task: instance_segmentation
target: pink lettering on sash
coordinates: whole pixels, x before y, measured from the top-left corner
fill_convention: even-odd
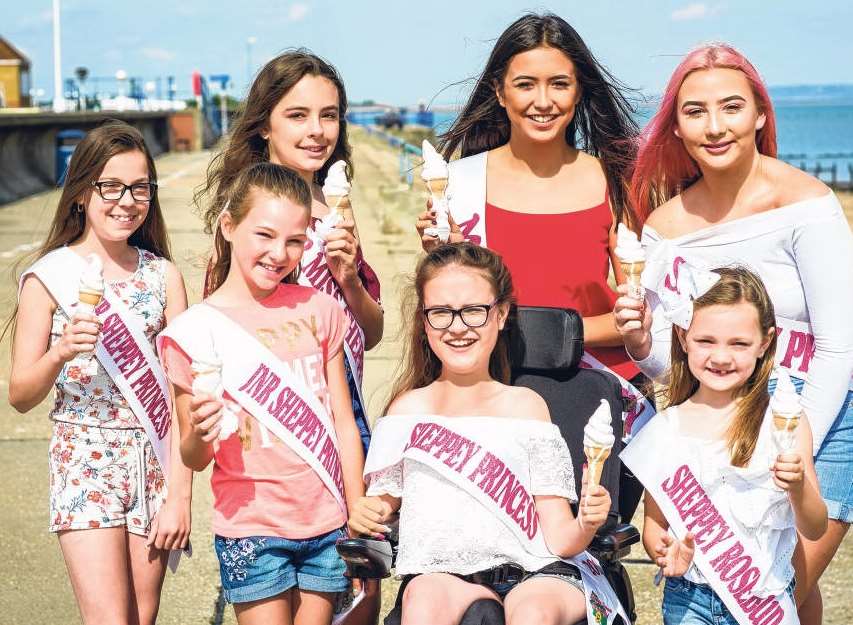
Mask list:
[[[465,239],[476,245],[481,245],[481,236],[471,234],[474,229],[480,221],[481,217],[479,213],[474,213],[470,219],[458,224]]]
[[[307,402],[300,397],[291,387],[286,385],[280,388],[282,379],[263,364],[259,364],[238,390],[245,392],[262,407],[267,414],[277,421],[314,455],[332,479],[342,499],[344,495],[343,479],[339,454],[333,439],[329,434],[323,422]]]
[[[799,365],[795,368],[802,373],[808,373],[810,363],[815,353],[815,344],[814,337],[811,333],[798,331],[792,329],[785,337],[785,330],[778,327],[779,337],[781,344],[780,348],[785,345],[785,354],[779,364],[783,367],[794,370],[794,360],[799,358]]]
[[[329,269],[323,252],[318,252],[310,262],[303,265],[302,270],[304,276],[314,288],[329,295],[341,304],[349,322],[349,326],[344,339],[354,357],[356,370],[353,373],[358,383],[363,377],[363,368],[364,350],[363,333],[354,316],[347,305],[342,291],[332,275]]]
[[[670,476],[663,480],[661,487],[672,503],[688,530],[693,532],[697,546],[706,554],[717,548],[714,557],[709,556],[710,567],[747,615],[752,625],[776,625],[784,619],[784,611],[775,597],[760,598],[752,595],[751,591],[762,576],[743,543],[737,539],[687,465],[682,465]]]
[[[687,261],[678,255],[673,261],[672,272],[666,275],[664,286],[669,290],[674,292],[680,295],[678,283],[679,266]]]
[[[164,395],[154,372],[143,356],[140,347],[136,342],[119,314],[111,311],[112,307],[107,299],[103,299],[94,311],[102,321],[101,343],[129,384],[130,388],[145,411],[146,415],[151,422],[159,439],[163,440],[169,433],[171,426],[171,399]]]

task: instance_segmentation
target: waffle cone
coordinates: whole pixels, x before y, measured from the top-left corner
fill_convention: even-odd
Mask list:
[[[336,196],[330,195],[326,196],[327,205],[333,210],[338,210],[342,212],[347,209],[351,209],[351,205],[350,200],[348,195]]]
[[[621,268],[629,283],[635,284],[639,284],[640,277],[645,267],[645,261],[632,262],[620,261]]]
[[[93,306],[97,306],[100,302],[103,296],[103,293],[94,291],[81,290],[79,291],[78,300],[79,302]]]
[[[786,431],[793,432],[798,427],[801,416],[801,412],[793,415],[791,414],[779,413],[773,412],[773,423],[775,431]]]
[[[600,479],[604,464],[612,449],[608,447],[600,447],[586,446],[584,450],[587,460],[587,473],[588,487],[600,484]]]
[[[440,178],[438,179],[432,179],[426,181],[426,185],[431,195],[435,197],[442,197],[446,190],[448,183],[448,179],[444,178]]]

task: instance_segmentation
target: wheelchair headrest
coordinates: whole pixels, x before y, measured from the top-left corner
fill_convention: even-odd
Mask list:
[[[510,350],[510,364],[514,373],[527,370],[567,371],[577,367],[583,354],[583,325],[581,316],[575,310],[543,307],[517,307],[517,323],[511,327],[509,336]]]

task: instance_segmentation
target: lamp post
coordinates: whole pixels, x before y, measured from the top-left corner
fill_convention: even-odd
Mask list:
[[[60,0],[53,0],[53,53],[54,75],[54,87],[53,110],[57,113],[65,112],[65,99],[63,89],[61,74],[61,49],[60,45],[61,41],[60,32]]]
[[[251,56],[252,46],[257,42],[257,38],[254,36],[248,36],[246,43],[246,79],[247,91],[251,84],[252,76],[252,67]]]

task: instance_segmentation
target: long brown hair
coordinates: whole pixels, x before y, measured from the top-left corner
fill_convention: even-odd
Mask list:
[[[205,230],[209,234],[213,232],[216,220],[225,204],[229,189],[239,172],[254,163],[268,161],[270,157],[268,142],[261,133],[269,129],[271,111],[285,95],[306,75],[325,77],[334,84],[338,92],[339,136],[331,155],[314,177],[314,182],[319,185],[324,182],[329,168],[335,161],[344,160],[347,164],[347,174],[350,179],[353,174],[350,146],[348,142],[346,121],[347,97],[342,79],[332,65],[303,48],[282,53],[268,62],[257,75],[234,121],[226,146],[214,158],[208,167],[206,181],[195,194],[194,201],[204,220]],[[202,207],[205,197],[210,197],[209,205]]]
[[[88,132],[74,150],[54,217],[44,242],[35,254],[35,258],[40,258],[54,250],[74,242],[83,234],[85,227],[85,212],[81,210],[94,190],[91,184],[97,180],[109,160],[116,155],[137,150],[143,153],[147,162],[149,181],[157,183],[156,165],[142,135],[137,129],[122,121],[108,120],[100,126]],[[149,203],[149,209],[144,222],[129,237],[128,244],[147,250],[171,261],[170,245],[156,191]]]
[[[385,410],[402,394],[411,390],[425,387],[435,381],[441,373],[441,362],[430,347],[424,325],[424,287],[441,269],[452,266],[477,270],[490,283],[495,295],[496,305],[509,304],[511,312],[514,303],[512,278],[510,272],[499,255],[489,249],[467,242],[439,245],[419,261],[413,278],[404,295],[402,318],[407,321],[402,334],[407,337],[400,369],[393,385],[391,395]],[[510,369],[507,333],[512,314],[503,328],[499,333],[495,347],[490,357],[489,370],[491,377],[505,384],[510,381]]]
[[[305,181],[293,171],[279,165],[267,162],[259,162],[238,173],[226,198],[227,212],[234,227],[242,222],[252,209],[252,194],[256,191],[266,192],[274,196],[286,198],[303,207],[307,214],[306,218],[310,215],[311,203],[311,191]],[[225,239],[217,218],[214,238],[215,258],[208,271],[205,293],[211,293],[221,286],[229,273],[231,261],[231,243]],[[299,265],[284,278],[285,283],[296,283],[299,275]]]
[[[735,415],[726,433],[726,441],[733,466],[743,467],[749,462],[755,449],[759,431],[770,400],[768,384],[773,367],[777,340],[774,308],[761,279],[749,270],[741,267],[732,267],[713,270],[722,277],[709,291],[693,301],[694,311],[714,305],[734,305],[745,302],[754,306],[757,312],[762,337],[772,336],[767,349],[757,361],[753,373],[747,381],[736,393],[738,400]],[[663,397],[667,406],[682,404],[698,390],[699,384],[688,367],[687,356],[679,339],[680,328],[673,326],[672,335],[670,381],[663,391]]]
[[[552,13],[539,14],[528,13],[514,22],[500,35],[468,100],[451,128],[440,138],[440,149],[448,160],[459,147],[463,157],[491,150],[507,143],[510,138],[510,124],[505,109],[500,106],[495,91],[496,86],[502,86],[511,59],[518,54],[542,47],[549,47],[560,51],[571,60],[577,72],[581,93],[573,118],[566,129],[565,140],[569,146],[579,148],[600,159],[605,172],[611,202],[617,222],[631,216],[628,207],[628,183],[636,152],[636,140],[640,131],[633,117],[634,107],[625,96],[628,89],[599,63],[575,29],[560,17]]]
[[[109,119],[96,128],[88,132],[75,149],[72,155],[56,210],[45,240],[36,251],[23,257],[15,263],[13,271],[17,277],[22,267],[29,267],[32,263],[57,249],[75,242],[82,236],[86,225],[85,206],[94,191],[91,183],[96,182],[110,159],[116,155],[139,150],[146,158],[149,181],[157,183],[157,176],[155,163],[141,133],[135,128],[120,120]],[[149,210],[143,223],[128,237],[128,244],[151,252],[167,260],[171,260],[170,246],[157,191],[149,202]],[[18,305],[2,328],[1,340],[9,329],[15,327]]]

